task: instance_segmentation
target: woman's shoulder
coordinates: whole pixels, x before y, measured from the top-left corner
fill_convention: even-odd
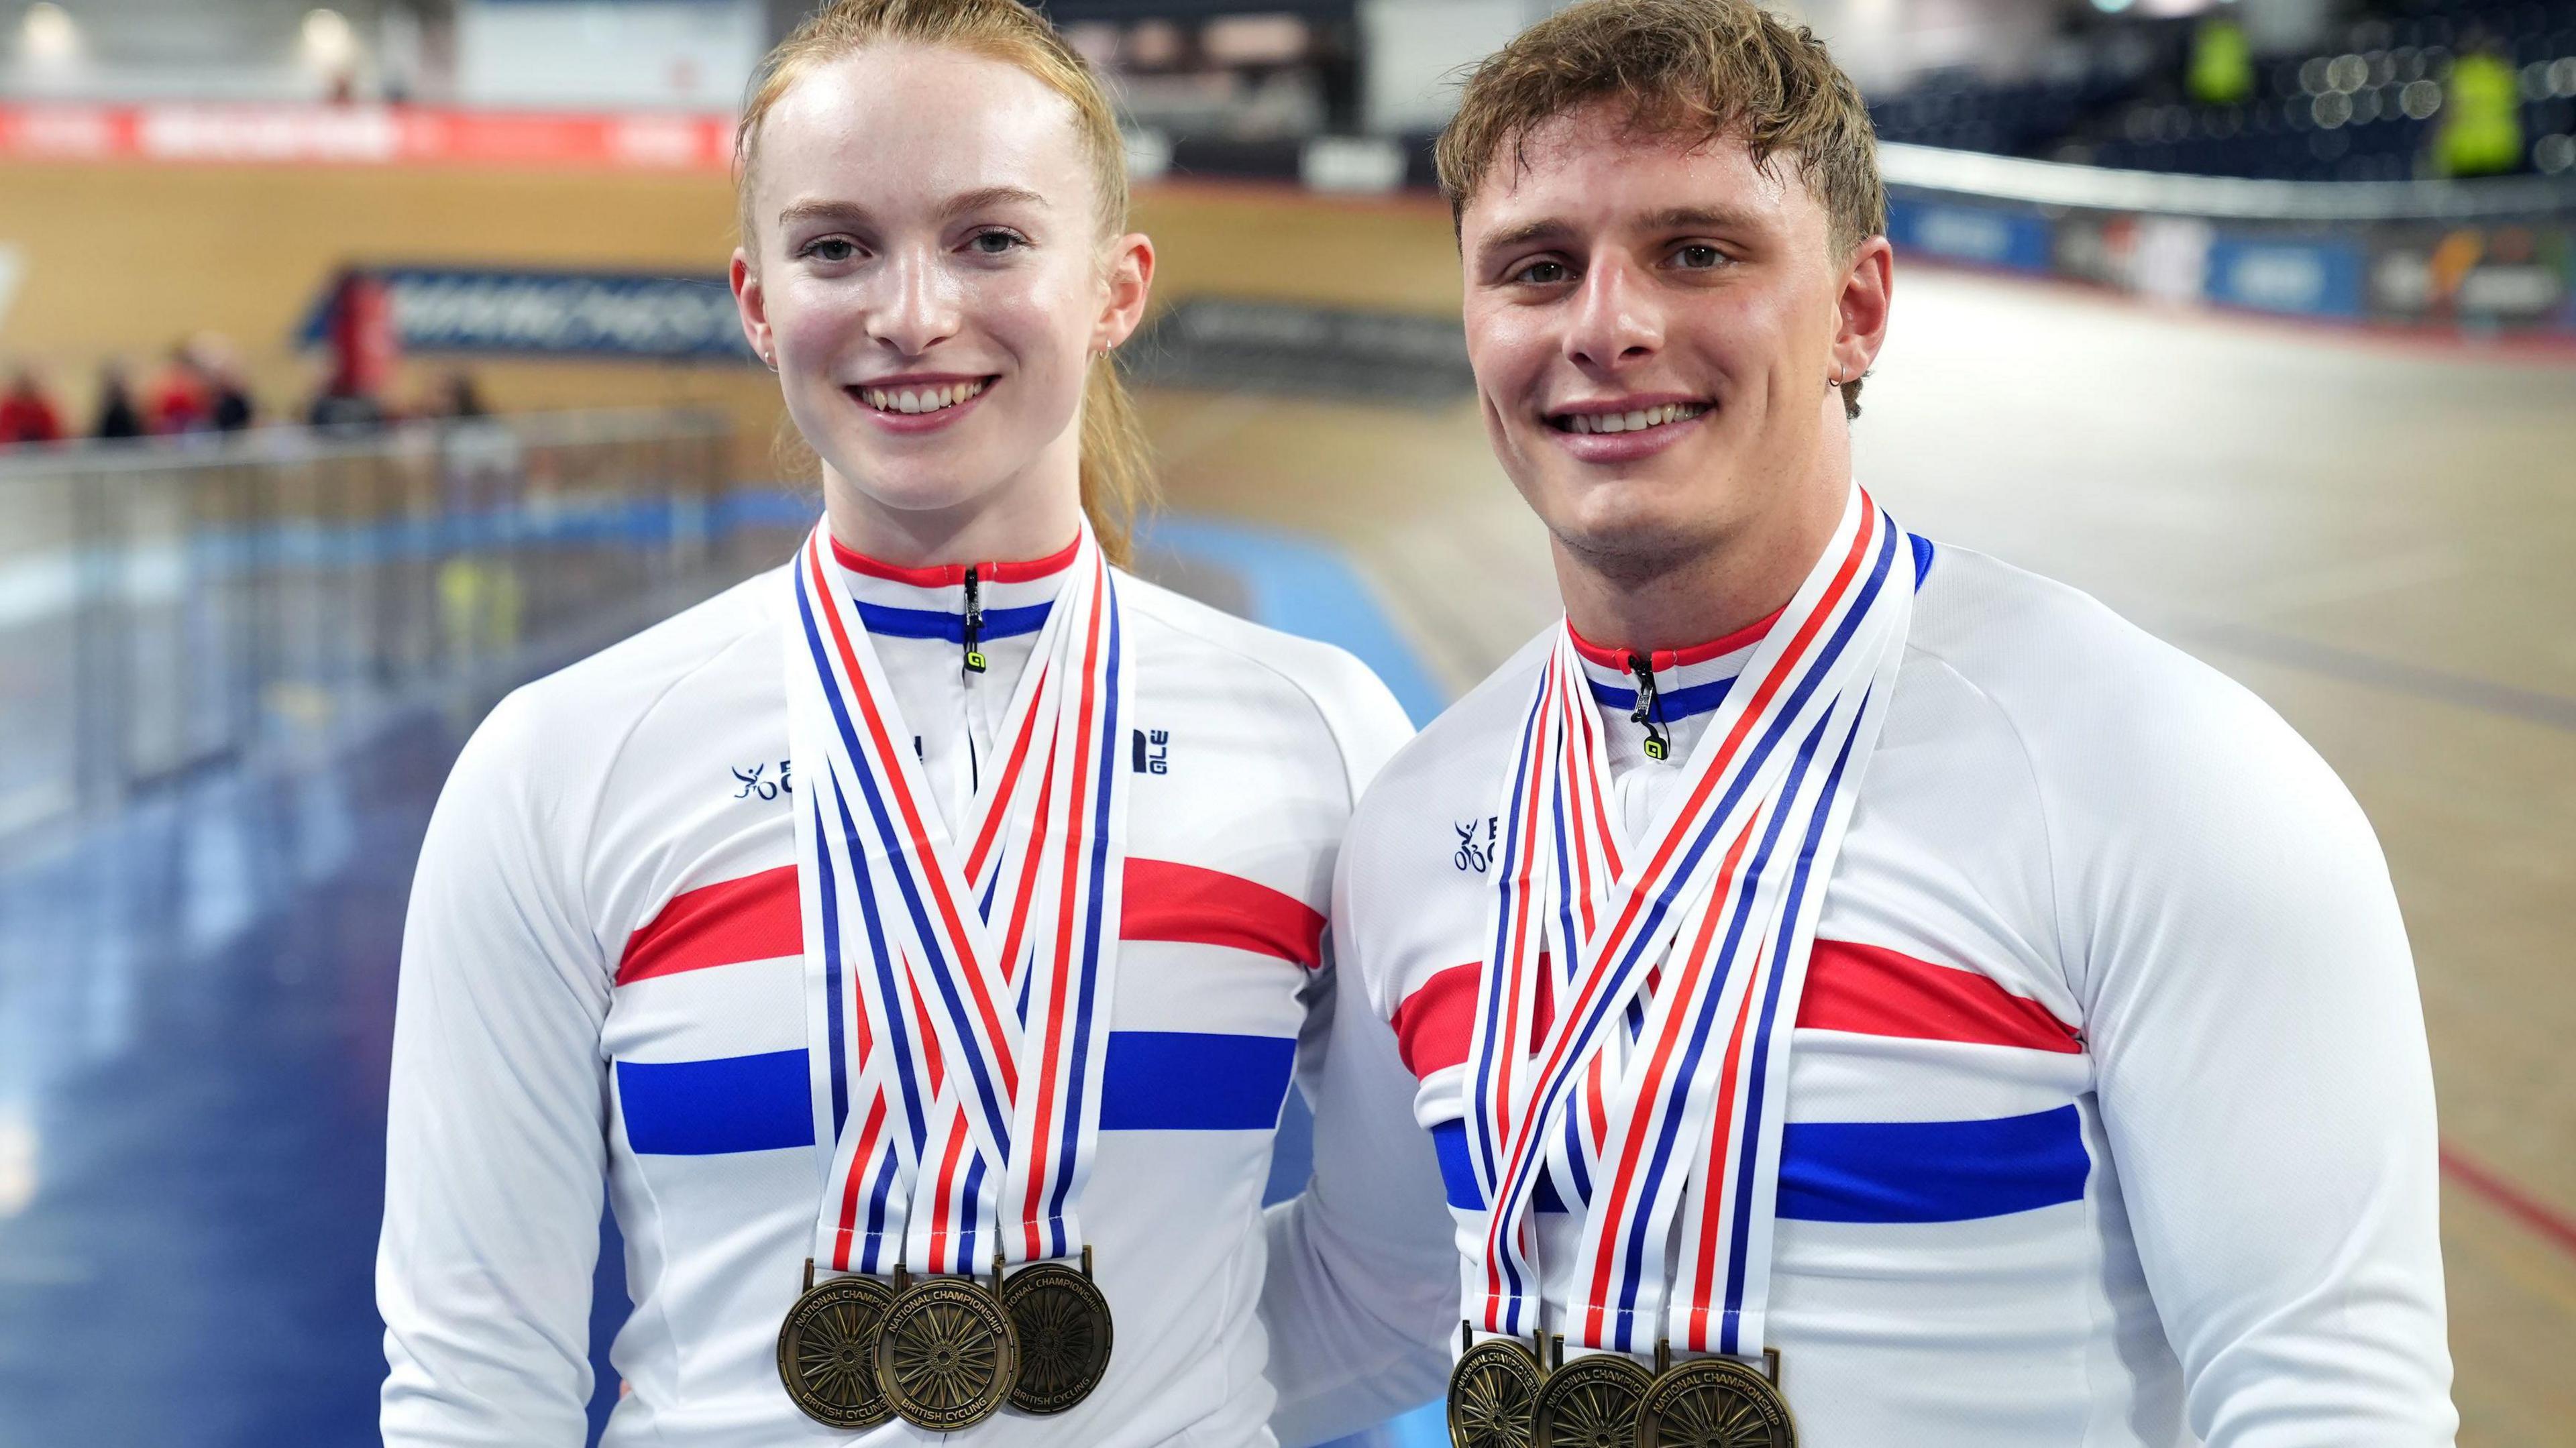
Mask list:
[[[1413,735],[1411,722],[1391,691],[1365,663],[1343,648],[1254,623],[1160,585],[1121,574],[1120,601],[1138,617],[1140,642],[1151,639],[1151,667],[1214,697],[1250,700],[1284,718],[1308,720],[1325,734],[1351,779],[1354,796],[1391,754]]]

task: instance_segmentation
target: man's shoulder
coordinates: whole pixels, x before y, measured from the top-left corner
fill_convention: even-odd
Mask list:
[[[1360,801],[1345,850],[1354,871],[1382,870],[1397,857],[1446,858],[1446,848],[1477,832],[1494,809],[1541,659],[1553,639],[1553,627],[1525,645],[1397,750]]]
[[[2058,817],[2109,825],[2165,817],[2184,796],[2238,800],[2244,808],[2284,790],[2348,797],[2314,749],[2262,699],[2220,670],[2134,624],[2083,591],[1974,551],[1942,544],[1916,604],[1908,652],[1963,684],[2002,720],[2026,759],[2035,783]]]

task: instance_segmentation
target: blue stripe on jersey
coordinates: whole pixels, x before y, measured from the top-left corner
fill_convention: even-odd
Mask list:
[[[1782,1140],[1777,1214],[1781,1219],[1873,1223],[1931,1223],[1989,1218],[2081,1199],[2091,1166],[2075,1105],[2028,1115],[1988,1120],[1882,1123],[1787,1123]],[[1464,1121],[1449,1121],[1432,1128],[1450,1206],[1477,1211],[1483,1206],[1469,1163]],[[1542,1212],[1565,1209],[1543,1178],[1537,1205]]]
[[[1660,697],[1664,719],[1674,719],[1689,717],[1714,710],[1722,701],[1734,681],[1733,676],[1700,684],[1662,691]],[[1630,712],[1636,705],[1636,690],[1607,684],[1594,680],[1587,680],[1592,695],[1598,704],[1609,709]]]
[[[705,1155],[813,1146],[807,1053],[802,1048],[756,1055],[667,1063],[616,1062],[619,1105],[630,1145],[640,1155]],[[1132,1031],[1110,1033],[1102,1088],[1101,1129],[1222,1131],[1275,1129],[1292,1073],[1297,1041],[1293,1037]]]
[[[1665,718],[1675,719],[1690,717],[1713,710],[1721,703],[1734,680],[1730,677],[1666,691],[1660,695]],[[1587,678],[1592,697],[1604,708],[1621,711],[1632,711],[1637,703],[1635,690]],[[1926,576],[1934,553],[1934,544],[1922,536],[1908,534],[1918,575],[1915,586],[1918,592]]]
[[[898,607],[853,600],[868,633],[885,637],[942,640],[963,646],[964,640],[964,614]],[[983,613],[979,638],[989,639],[1034,633],[1043,626],[1052,602],[1019,607],[986,609]]]
[[[616,1063],[618,1099],[631,1147],[639,1154],[699,1155],[812,1146],[814,1137],[806,1049],[669,1064]]]
[[[1102,1130],[1275,1130],[1293,1068],[1297,1040],[1291,1037],[1166,1032],[1112,1031],[1107,1046],[1100,1113]]]

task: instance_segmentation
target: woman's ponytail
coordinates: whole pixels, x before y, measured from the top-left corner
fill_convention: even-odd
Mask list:
[[[1129,562],[1135,525],[1155,500],[1150,447],[1112,353],[1095,359],[1086,383],[1080,437],[1080,499],[1103,551],[1113,563],[1124,566]]]

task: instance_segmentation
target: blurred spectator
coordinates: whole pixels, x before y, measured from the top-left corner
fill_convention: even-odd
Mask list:
[[[174,435],[205,430],[210,424],[210,401],[204,375],[186,346],[175,346],[152,388],[149,412],[149,430],[158,435]]]
[[[2434,144],[2436,170],[2444,176],[2468,177],[2506,173],[2519,169],[2523,151],[2518,80],[2512,63],[2495,52],[2483,36],[2472,36],[2454,63],[2444,110],[2445,120]]]
[[[486,417],[489,411],[471,374],[460,369],[447,372],[439,378],[433,390],[419,407],[419,416],[430,420],[457,421]]]
[[[2231,18],[2215,16],[2202,20],[2194,32],[2187,87],[2193,100],[2204,106],[2229,106],[2242,104],[2254,94],[2257,78],[2251,49],[2243,28]]]
[[[7,392],[0,396],[0,446],[24,443],[50,443],[62,440],[65,434],[60,412],[32,368],[21,368],[15,375]]]
[[[234,433],[249,428],[256,420],[257,406],[247,387],[238,358],[225,338],[207,333],[191,344],[191,354],[207,399],[211,426],[220,433]]]
[[[381,400],[344,373],[337,373],[312,402],[307,413],[307,422],[318,430],[342,434],[371,432],[384,426],[393,419]]]
[[[98,439],[129,439],[141,436],[144,431],[143,420],[134,400],[126,374],[121,365],[111,362],[102,369],[99,386],[97,410],[91,434]]]

